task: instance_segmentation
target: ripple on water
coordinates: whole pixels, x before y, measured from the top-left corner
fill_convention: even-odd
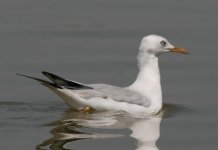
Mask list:
[[[99,112],[87,113],[75,111],[70,109],[66,111],[67,107],[64,103],[36,103],[14,102],[0,102],[0,111],[2,115],[0,117],[1,122],[0,126],[6,128],[19,128],[39,126],[45,126],[50,128],[51,138],[45,139],[35,147],[38,149],[43,149],[50,146],[50,149],[65,149],[66,144],[71,144],[75,141],[80,141],[83,139],[99,139],[118,138],[128,136],[134,138],[137,142],[141,143],[140,146],[145,148],[151,146],[156,147],[156,142],[159,138],[160,134],[160,125],[162,118],[166,118],[173,117],[186,114],[191,112],[191,109],[181,105],[168,104],[164,104],[163,109],[158,115],[154,116],[143,116],[131,115],[121,111],[111,112]],[[55,121],[54,121],[57,117],[61,118]],[[126,132],[122,132],[123,129]]]
[[[51,133],[52,137],[44,141],[36,147],[40,148],[48,146],[55,148],[63,148],[67,143],[71,143],[74,141],[85,139],[111,138],[119,138],[123,136],[130,136],[124,134],[117,134],[124,129],[129,131],[131,137],[135,139],[136,141],[141,143],[140,145],[145,148],[151,146],[156,148],[156,142],[159,138],[160,134],[160,124],[163,117],[173,117],[179,114],[190,112],[191,110],[181,105],[165,104],[161,113],[156,116],[151,117],[147,116],[143,118],[142,116],[131,115],[121,111],[111,112],[97,112],[89,113],[77,112],[73,110],[69,109],[70,110],[65,111],[64,115],[58,120],[50,123],[47,125],[52,127]]]

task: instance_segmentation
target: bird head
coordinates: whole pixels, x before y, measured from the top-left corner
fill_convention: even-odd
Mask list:
[[[145,52],[149,54],[156,55],[157,55],[168,52],[173,52],[183,54],[188,54],[187,50],[186,49],[173,46],[167,39],[161,36],[155,35],[149,35],[145,37],[144,37],[141,42],[139,49],[141,52]]]

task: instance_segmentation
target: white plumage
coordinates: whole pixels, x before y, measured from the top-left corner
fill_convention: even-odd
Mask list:
[[[49,78],[53,82],[50,82],[40,79],[24,75],[19,74],[19,75],[34,79],[40,82],[44,85],[48,87],[61,97],[62,97],[67,104],[71,107],[77,109],[82,109],[88,106],[94,109],[99,110],[119,110],[125,111],[129,113],[144,114],[153,115],[160,111],[162,106],[162,93],[160,80],[160,76],[157,56],[163,53],[168,52],[187,53],[186,49],[180,48],[176,48],[171,44],[164,38],[160,36],[154,35],[150,35],[143,38],[139,48],[139,53],[137,58],[138,62],[139,72],[135,82],[131,85],[127,87],[120,87],[104,84],[91,84],[87,85],[72,81],[67,80],[47,72],[43,72],[44,75]]]

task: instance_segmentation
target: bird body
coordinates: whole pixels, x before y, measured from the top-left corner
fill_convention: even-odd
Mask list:
[[[46,72],[42,72],[45,76],[49,78],[52,82],[20,74],[19,75],[27,77],[38,81],[49,88],[62,98],[69,106],[75,109],[80,110],[89,107],[96,110],[104,110],[125,111],[129,113],[153,115],[157,113],[161,110],[162,104],[162,92],[161,88],[160,75],[158,63],[158,56],[163,53],[168,52],[187,53],[186,49],[180,48],[176,48],[171,44],[164,38],[160,36],[154,35],[150,35],[143,38],[141,44],[139,48],[139,53],[137,58],[138,62],[139,72],[135,82],[129,86],[125,87],[120,87],[104,84],[84,84],[64,79],[56,75]]]

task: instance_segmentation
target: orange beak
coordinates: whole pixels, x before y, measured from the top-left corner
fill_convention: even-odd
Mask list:
[[[189,54],[189,53],[186,49],[182,48],[169,48],[170,52],[173,52],[183,54]]]

